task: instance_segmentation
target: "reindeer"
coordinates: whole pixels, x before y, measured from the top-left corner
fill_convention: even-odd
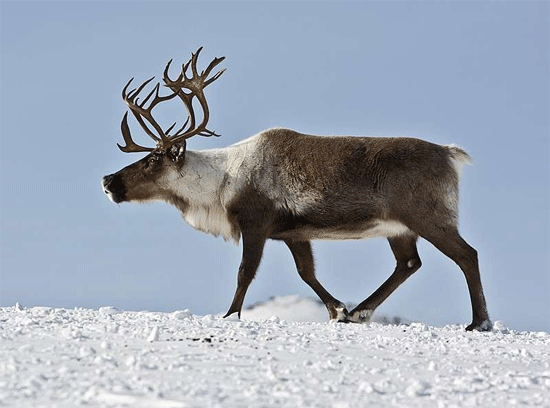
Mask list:
[[[141,127],[156,143],[156,147],[142,147],[132,140],[127,120],[128,112],[124,115],[121,126],[125,146],[117,145],[124,152],[147,152],[147,156],[101,180],[104,191],[114,203],[160,200],[174,205],[190,225],[196,229],[237,243],[242,239],[243,251],[234,298],[225,317],[237,313],[239,318],[247,290],[257,271],[266,241],[270,239],[283,241],[291,252],[299,274],[325,304],[331,321],[361,323],[368,322],[374,311],[396,288],[422,266],[417,247],[418,236],[424,238],[457,264],[465,275],[471,300],[473,320],[466,330],[490,330],[492,326],[487,310],[479,272],[477,253],[460,235],[458,229],[458,185],[464,163],[471,164],[471,157],[463,150],[454,146],[444,146],[413,138],[398,138],[314,136],[280,128],[268,129],[226,148],[198,151],[186,150],[186,140],[193,136],[220,136],[207,128],[209,109],[203,90],[223,74],[225,68],[209,78],[211,72],[225,57],[215,58],[200,75],[196,65],[202,46],[182,68],[176,80],[169,77],[171,59],[164,68],[163,83],[172,92],[162,97],[159,82],[140,103],[138,96],[154,77],[144,82],[136,89],[128,91],[132,78],[123,89],[122,98]],[[333,297],[316,278],[311,243],[313,239],[338,240],[371,238],[378,236],[386,237],[396,259],[395,271],[376,291],[349,312],[345,304]],[[165,130],[154,118],[152,112],[157,105],[174,99],[180,99],[189,114],[187,120],[177,131],[174,124]],[[193,104],[195,97],[202,110],[202,120],[198,125]]]

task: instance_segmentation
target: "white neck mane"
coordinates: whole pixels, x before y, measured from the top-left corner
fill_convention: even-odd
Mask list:
[[[237,245],[240,238],[240,232],[229,222],[226,206],[236,194],[243,180],[239,180],[239,173],[248,149],[252,148],[254,144],[241,142],[236,145],[218,149],[199,151],[187,151],[181,179],[176,180],[174,193],[188,203],[187,207],[182,213],[183,217],[192,227],[215,236],[220,236],[225,240],[232,239]]]

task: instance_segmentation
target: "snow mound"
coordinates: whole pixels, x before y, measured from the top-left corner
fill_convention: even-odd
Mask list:
[[[273,297],[264,302],[259,302],[251,305],[242,311],[241,317],[246,320],[266,320],[275,316],[285,321],[306,322],[315,322],[324,323],[329,321],[327,310],[324,305],[320,300],[296,295],[288,295],[286,296]],[[392,324],[409,323],[408,320],[396,316],[392,317],[383,314],[375,313],[371,321],[383,324]],[[348,303],[349,311],[353,307]]]

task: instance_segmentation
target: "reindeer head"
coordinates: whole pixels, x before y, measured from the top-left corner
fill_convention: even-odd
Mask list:
[[[205,136],[220,136],[206,128],[209,118],[209,110],[203,89],[220,77],[225,69],[208,78],[213,68],[226,58],[215,58],[199,75],[196,65],[202,47],[194,53],[189,61],[183,64],[180,75],[173,81],[168,73],[172,59],[168,62],[164,70],[163,79],[164,85],[172,91],[169,95],[160,96],[160,82],[156,85],[143,100],[139,101],[138,95],[155,77],[145,81],[136,89],[127,91],[134,78],[127,83],[122,92],[122,98],[142,128],[156,143],[156,147],[144,147],[136,144],[132,139],[127,120],[128,112],[123,117],[121,128],[125,146],[117,145],[124,153],[137,152],[149,152],[147,156],[115,173],[104,177],[102,182],[105,193],[116,203],[127,201],[146,201],[160,199],[167,193],[172,181],[181,176],[184,167],[186,146],[186,139],[196,135]],[[182,101],[188,112],[188,118],[182,126],[171,134],[177,123],[164,130],[154,118],[152,114],[153,109],[160,103],[171,100],[177,97]],[[202,122],[197,126],[193,105],[195,96],[203,112]],[[191,77],[187,78],[187,70],[191,66]]]

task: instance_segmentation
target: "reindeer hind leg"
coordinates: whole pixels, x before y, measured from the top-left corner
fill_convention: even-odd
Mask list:
[[[439,226],[434,223],[424,223],[421,227],[420,235],[431,243],[444,254],[455,262],[461,269],[466,279],[470,297],[472,309],[472,323],[466,327],[466,330],[488,331],[492,329],[492,324],[488,313],[480,276],[477,251],[466,242],[460,235],[456,226]]]
[[[420,268],[422,263],[418,254],[416,244],[417,236],[408,234],[388,238],[389,243],[397,262],[395,270],[387,280],[366,299],[354,308],[349,315],[349,321],[357,323],[365,323],[369,322],[376,308],[388,297],[409,277]]]

